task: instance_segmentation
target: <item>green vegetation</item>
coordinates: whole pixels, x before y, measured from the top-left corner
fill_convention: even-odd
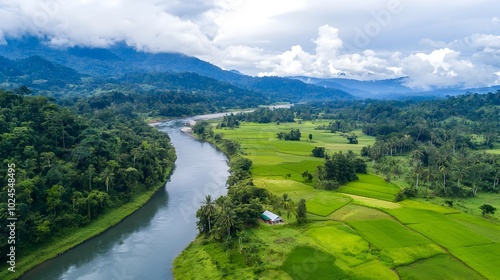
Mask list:
[[[472,280],[477,279],[484,279],[484,277],[472,270],[465,267],[458,261],[448,255],[441,254],[430,258],[421,260],[406,266],[403,266],[396,268],[397,273],[401,276],[401,279],[452,279],[468,279]]]
[[[223,124],[229,120],[234,119],[233,124],[237,121],[253,122],[260,123],[269,123],[273,122],[277,124],[287,122],[294,122],[294,113],[288,109],[282,108],[272,109],[266,107],[258,109],[253,112],[247,113],[241,113],[236,115],[232,115],[226,116],[223,119],[220,127],[224,127]],[[234,126],[227,125],[227,127],[232,127]]]
[[[312,277],[316,279],[331,279],[333,274],[340,279],[428,279],[436,275],[444,279],[453,279],[464,275],[473,279],[493,278],[500,273],[494,263],[500,240],[499,236],[500,226],[495,214],[483,218],[479,207],[484,204],[498,205],[498,198],[481,193],[473,198],[441,198],[430,195],[427,200],[410,198],[413,194],[406,189],[411,185],[391,173],[392,180],[372,174],[356,174],[358,179],[350,182],[334,191],[313,188],[325,175],[320,171],[331,158],[326,159],[314,157],[311,151],[316,147],[325,147],[325,153],[344,160],[354,153],[362,153],[363,147],[374,144],[374,137],[363,135],[358,136],[359,145],[348,144],[343,135],[315,129],[322,126],[333,128],[334,122],[316,120],[291,123],[274,123],[264,124],[240,122],[238,128],[220,127],[213,129],[213,134],[238,143],[243,158],[251,159],[252,163],[249,169],[252,183],[278,197],[285,195],[295,203],[305,203],[307,223],[302,222],[303,216],[293,215],[288,218],[283,210],[285,225],[272,226],[261,223],[256,228],[240,230],[241,245],[223,249],[224,245],[211,238],[198,237],[174,262],[174,276],[182,278],[194,277],[187,267],[214,279],[229,278],[251,278],[302,279]],[[274,136],[280,132],[288,132],[292,129],[301,129],[301,141],[281,141]],[[411,169],[408,149],[396,152],[401,159],[402,176]],[[350,125],[341,122],[335,129],[347,133]],[[408,199],[398,202],[394,202],[401,193]],[[426,186],[425,179],[420,176],[420,187]],[[253,248],[242,254],[241,247]],[[365,171],[373,171],[378,169],[368,166]],[[385,159],[378,158],[374,163],[378,164]],[[440,264],[448,266],[453,269],[443,269]],[[240,261],[250,259],[249,251],[254,261]],[[398,159],[387,154],[387,159]],[[467,179],[463,179],[461,184],[468,184]],[[351,156],[363,162],[362,158]],[[218,253],[210,253],[216,248]],[[205,266],[197,264],[201,260]],[[371,160],[368,154],[365,160]]]
[[[374,198],[383,200],[394,201],[395,195],[400,191],[399,187],[392,183],[388,182],[381,178],[372,174],[358,174],[359,180],[354,182],[349,183],[347,186],[342,187],[337,191],[348,194],[352,194],[361,196]]]
[[[167,136],[145,125],[142,118],[175,117],[221,111],[231,108],[246,108],[277,101],[302,101],[305,95],[321,102],[299,104],[288,110],[262,108],[253,113],[226,116],[216,125],[201,121],[192,128],[198,138],[217,144],[230,158],[229,194],[216,200],[208,196],[197,213],[200,235],[174,262],[174,274],[180,279],[301,279],[306,278],[323,279],[340,278],[363,279],[496,278],[500,273],[497,256],[500,246],[499,214],[495,211],[500,202],[500,91],[483,95],[471,94],[424,102],[409,101],[345,100],[322,102],[327,99],[349,97],[346,93],[276,77],[253,78],[241,76],[232,85],[192,73],[131,73],[108,78],[84,76],[73,70],[36,57],[13,61],[1,58],[0,78],[4,85],[21,86],[12,93],[0,92],[0,148],[4,162],[0,169],[0,177],[7,179],[7,164],[15,164],[17,214],[26,218],[18,223],[18,238],[24,241],[17,247],[18,265],[26,269],[73,246],[113,225],[144,203],[165,180],[173,165],[175,155]],[[284,224],[270,226],[256,218],[265,209],[269,209],[286,219]],[[69,108],[59,107],[43,97],[25,97],[33,92],[55,97],[58,103]],[[5,186],[0,197],[5,210],[8,193]],[[0,222],[5,225],[8,214],[0,211]],[[5,252],[8,246],[5,238],[0,244],[0,251]],[[8,231],[4,226],[0,231],[4,236]],[[6,254],[0,257],[5,267]]]
[[[159,184],[158,186],[134,197],[132,201],[128,202],[117,208],[108,211],[91,223],[84,227],[69,229],[65,232],[64,236],[52,239],[37,248],[30,249],[29,254],[16,261],[16,272],[12,273],[6,269],[2,269],[0,273],[0,279],[16,279],[35,266],[55,257],[78,245],[89,239],[102,233],[111,227],[115,226],[125,218],[141,208],[164,184]]]
[[[331,156],[328,157],[323,165],[318,166],[317,171],[317,178],[315,187],[320,189],[331,190],[337,189],[339,186],[344,185],[349,182],[356,181],[359,179],[356,173],[366,173],[366,163],[355,155],[351,150],[345,154],[341,152],[335,153]]]
[[[497,209],[489,204],[484,204],[479,207],[482,211],[482,214],[485,215],[490,214],[494,214],[496,210]]]
[[[302,198],[299,202],[297,208],[297,222],[300,224],[307,222],[307,216],[306,218],[307,212],[307,208],[305,199]]]
[[[415,196],[447,196],[462,197],[475,196],[480,192],[494,193],[499,191],[500,173],[500,158],[494,150],[498,145],[500,126],[498,115],[500,111],[500,91],[483,95],[475,94],[468,94],[440,100],[418,102],[410,101],[383,101],[369,100],[364,102],[346,101],[295,105],[291,110],[295,112],[297,118],[313,120],[320,117],[332,120],[327,124],[318,124],[317,129],[333,133],[340,131],[352,143],[356,140],[355,131],[361,129],[364,134],[376,137],[376,143],[362,147],[361,155],[371,159],[373,168],[387,179],[403,177],[412,190],[406,190],[399,195],[399,199]],[[492,153],[479,153],[475,150],[484,149]]]
[[[312,149],[312,154],[314,157],[323,158],[327,155],[325,152],[325,148],[323,147],[314,147],[313,151]],[[310,135],[312,135],[311,133]],[[312,138],[311,136],[310,138]]]
[[[158,188],[164,184],[175,160],[175,153],[168,136],[150,127],[134,114],[124,115],[116,108],[86,111],[75,114],[68,109],[59,107],[43,97],[25,97],[22,89],[15,94],[0,91],[0,148],[4,162],[0,168],[0,176],[7,182],[8,164],[15,167],[16,216],[24,217],[16,223],[17,238],[24,241],[16,245],[16,257],[20,260],[25,259],[31,262],[22,269],[26,269],[45,259],[50,258],[87,239],[98,234],[131,213],[130,209],[138,209],[138,203],[142,205]],[[9,193],[5,184],[1,195],[1,209],[7,210],[7,198]],[[0,215],[0,222],[7,225],[8,211],[3,211]],[[1,251],[6,252],[9,245],[6,238],[0,242]],[[0,257],[4,272],[7,257],[5,254]],[[3,235],[8,235],[8,227],[3,227],[0,231]],[[110,217],[117,220],[110,222]]]
[[[301,135],[300,130],[298,129],[291,129],[290,132],[279,132],[277,133],[277,137],[280,141],[281,140],[300,141]]]
[[[306,246],[298,246],[288,255],[282,267],[282,269],[290,275],[294,279],[306,279],[313,275],[315,279],[341,279],[348,278],[344,271],[335,265],[335,257],[332,255],[314,248]]]

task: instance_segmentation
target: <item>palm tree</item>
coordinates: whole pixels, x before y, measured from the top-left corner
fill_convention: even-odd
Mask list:
[[[236,215],[233,210],[228,207],[225,207],[218,216],[217,219],[216,224],[222,229],[227,229],[228,235],[229,237],[231,233],[231,227],[233,227],[236,223]]]
[[[424,155],[424,154],[421,149],[416,149],[412,151],[411,154],[412,163],[417,164],[418,167],[422,162],[422,159]]]
[[[291,208],[292,210],[293,205],[293,201],[289,198],[287,193],[284,193],[281,200],[280,201],[280,206],[285,210],[287,210],[287,217],[290,218]]]
[[[209,226],[209,233],[211,230],[211,217],[215,215],[216,211],[215,202],[212,200],[211,195],[207,195],[205,198],[204,204],[202,206],[202,210],[203,214],[207,217]]]
[[[419,184],[419,181],[420,177],[423,172],[423,171],[422,167],[420,163],[418,163],[415,167],[412,172],[416,175],[416,184],[415,186],[418,191]]]
[[[446,174],[448,173],[448,169],[445,167],[447,166],[441,165],[439,169],[439,170],[443,175],[443,191],[446,192]]]
[[[110,169],[106,167],[102,173],[101,176],[104,178],[106,186],[106,192],[109,193],[109,189],[110,181],[112,181],[114,176],[114,174]]]

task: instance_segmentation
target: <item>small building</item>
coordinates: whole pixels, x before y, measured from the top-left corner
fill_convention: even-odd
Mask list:
[[[267,210],[265,212],[260,215],[260,216],[266,223],[271,224],[275,224],[284,222],[282,218],[279,216]]]

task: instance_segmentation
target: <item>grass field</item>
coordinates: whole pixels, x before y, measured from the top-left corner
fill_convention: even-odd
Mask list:
[[[495,279],[500,273],[498,259],[500,248],[500,217],[498,213],[489,217],[482,217],[478,206],[488,202],[500,209],[500,195],[489,195],[483,194],[471,199],[455,199],[453,207],[446,206],[442,198],[405,200],[397,203],[393,199],[401,188],[398,184],[386,182],[383,178],[372,174],[359,174],[359,180],[348,184],[335,191],[313,189],[314,182],[305,182],[301,175],[306,170],[313,173],[324,160],[310,156],[314,146],[325,147],[329,153],[352,150],[358,154],[363,146],[373,144],[375,138],[365,136],[358,132],[359,145],[352,145],[340,135],[313,129],[324,122],[305,122],[301,124],[266,124],[244,123],[238,129],[216,129],[215,132],[223,133],[225,138],[239,140],[245,156],[253,161],[252,172],[254,184],[268,190],[277,196],[287,193],[292,200],[305,199],[310,223],[301,226],[297,225],[294,218],[289,219],[285,225],[271,226],[260,224],[258,228],[246,232],[254,246],[259,249],[260,265],[245,264],[241,254],[236,248],[224,253],[220,249],[220,243],[213,244],[198,238],[189,249],[185,250],[174,264],[174,275],[181,279],[394,279]],[[276,132],[289,131],[293,128],[299,128],[302,134],[301,142],[281,141],[276,138]],[[208,275],[201,278],[189,278],[193,270]],[[307,139],[309,133],[313,134],[312,142]]]
[[[445,254],[441,254],[427,259],[421,260],[409,265],[396,268],[396,270],[402,279],[414,280],[423,279],[468,279],[466,280],[485,279],[483,277],[473,270],[463,265],[458,261],[450,256]]]
[[[322,280],[337,279],[348,279],[348,278],[344,271],[334,264],[335,258],[333,255],[309,246],[298,246],[288,255],[282,267],[282,269],[290,275],[294,279],[306,279],[310,277],[310,275],[314,275],[314,279]]]
[[[265,188],[271,191],[275,194],[280,195],[286,193],[293,199],[298,200],[302,198],[306,199],[306,205],[309,213],[315,214],[321,216],[327,216],[348,203],[352,200],[350,197],[337,193],[323,190],[315,190],[310,186],[292,180],[259,178],[253,181],[256,186]]]
[[[385,182],[385,180],[380,177],[376,176],[372,174],[358,174],[359,180],[357,181],[348,183],[346,186],[340,188],[338,191],[344,193],[357,195],[367,197],[390,201],[393,201],[396,194],[400,191],[399,187],[391,183]]]
[[[391,219],[374,219],[376,220],[353,221],[347,223],[357,231],[360,235],[376,248],[381,250],[381,256],[386,257],[385,261],[391,266],[396,266],[409,264],[417,260],[427,258],[437,254],[445,252],[441,248],[426,238]]]

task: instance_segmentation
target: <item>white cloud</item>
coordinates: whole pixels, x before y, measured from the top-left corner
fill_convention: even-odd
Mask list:
[[[319,28],[318,33],[318,39],[314,41],[317,45],[315,54],[305,52],[299,44],[267,61],[260,66],[270,69],[259,74],[262,75],[299,75],[321,77],[335,77],[340,76],[362,80],[383,79],[408,76],[407,86],[414,88],[429,89],[435,87],[447,87],[454,86],[471,87],[490,86],[498,83],[497,67],[480,61],[481,56],[476,52],[470,56],[463,56],[461,52],[447,47],[437,49],[427,52],[410,53],[405,55],[399,52],[394,52],[388,55],[370,50],[351,53],[346,51],[342,48],[343,42],[338,36],[338,29],[326,25]],[[491,53],[497,50],[498,36],[490,35],[475,35],[448,43],[442,42],[436,45],[456,45],[459,41],[462,48],[477,49],[482,53]]]
[[[184,52],[191,55],[201,55],[211,51],[211,42],[195,23],[166,12],[167,7],[153,0],[142,1],[124,0],[88,0],[84,1],[56,0],[39,1],[33,0],[18,1],[12,0],[4,0],[0,25],[5,35],[17,36],[27,33],[34,35],[43,35],[48,37],[51,44],[67,46],[77,45],[105,47],[120,41],[124,41],[128,44],[142,50],[153,52],[167,51],[176,52]]]
[[[256,0],[252,1],[234,0],[49,0],[0,0],[0,44],[4,38],[29,34],[47,38],[51,44],[61,46],[83,45],[104,47],[122,41],[140,50],[155,52],[180,52],[206,60],[226,69],[234,68],[248,74],[275,75],[306,75],[320,77],[347,77],[359,79],[380,79],[409,76],[408,86],[424,88],[458,85],[469,86],[498,84],[500,68],[500,35],[498,31],[500,2],[493,0],[415,1],[405,0],[370,0],[354,2],[319,0]],[[364,44],[357,43],[363,34]]]
[[[316,54],[323,58],[335,58],[338,51],[342,48],[343,42],[339,37],[339,30],[328,25],[324,25],[319,28],[318,33],[318,38],[314,42],[316,45]]]
[[[491,53],[500,54],[500,36],[488,34],[475,34],[469,37],[470,43],[470,47],[489,53]]]
[[[494,73],[494,67],[475,63],[470,60],[472,58],[462,58],[460,52],[446,48],[431,51],[429,54],[421,53],[413,54],[401,60],[401,64],[405,72],[410,78],[407,85],[413,87],[427,89],[431,87],[443,87],[456,86],[471,87],[490,86],[498,83],[497,78]]]

